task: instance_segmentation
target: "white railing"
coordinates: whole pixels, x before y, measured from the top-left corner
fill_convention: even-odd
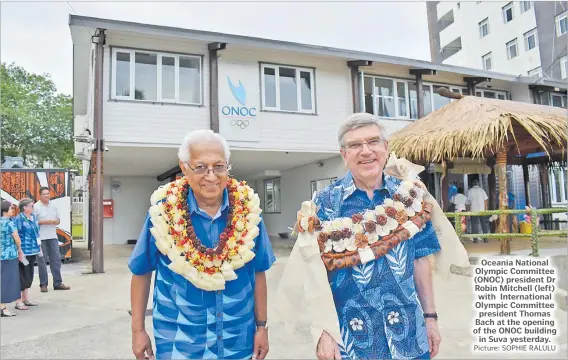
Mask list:
[[[73,197],[72,210],[72,214],[75,215],[83,215],[84,202],[84,198],[82,197]]]

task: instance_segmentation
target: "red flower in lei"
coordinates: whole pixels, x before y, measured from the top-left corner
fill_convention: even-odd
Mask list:
[[[229,212],[226,227],[220,235],[218,245],[214,248],[208,248],[202,244],[196,234],[190,218],[187,202],[187,198],[189,191],[189,184],[186,182],[182,185],[175,205],[165,202],[165,207],[166,213],[171,212],[175,206],[176,209],[184,211],[183,217],[176,222],[170,221],[169,234],[173,236],[175,243],[180,246],[190,243],[195,250],[199,253],[199,257],[203,260],[213,260],[213,258],[226,258],[229,250],[226,242],[234,235],[237,220],[235,215],[238,211],[246,216],[245,206],[244,201],[238,200],[235,201],[235,196],[238,192],[237,187],[230,178],[227,182],[227,187],[229,194]],[[187,235],[177,231],[173,228],[176,224],[181,226],[186,229]],[[213,268],[206,268],[204,271],[211,274],[217,271]],[[170,189],[167,193],[168,196],[174,194]],[[243,241],[241,239],[238,243],[242,245]],[[182,254],[188,258],[190,254]]]

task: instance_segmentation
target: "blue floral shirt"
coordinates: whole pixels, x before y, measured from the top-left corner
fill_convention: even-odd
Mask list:
[[[431,222],[428,222],[424,229],[412,238],[399,244],[383,257],[365,264],[360,264],[354,267],[327,272],[338,316],[343,344],[341,351],[343,359],[402,359],[429,358],[429,349],[423,312],[417,293],[414,280],[414,260],[435,253],[441,249]],[[340,217],[350,217],[356,213],[372,210],[394,194],[401,180],[388,176],[384,176],[383,187],[375,192],[371,200],[364,191],[356,188],[352,176],[349,172],[344,178],[335,182],[317,194],[314,201],[318,207],[318,216],[323,222]]]
[[[1,236],[0,240],[1,252],[1,260],[10,260],[18,258],[18,252],[17,247],[13,234],[17,229],[12,220],[3,216],[0,220]]]
[[[38,221],[36,216],[32,214],[30,220],[22,213],[15,217],[14,223],[17,228],[21,241],[21,245],[23,253],[27,256],[36,255],[40,253],[40,245],[38,244],[39,234],[39,228]]]
[[[259,224],[260,235],[255,239],[255,257],[243,267],[235,271],[239,278],[227,282],[223,291],[204,291],[195,287],[183,277],[173,272],[168,268],[169,258],[158,251],[154,239],[149,230],[153,226],[148,215],[129,262],[129,267],[133,274],[140,275],[156,270],[154,293],[153,320],[157,359],[251,359],[253,352],[253,342],[256,329],[254,310],[255,273],[267,271],[275,260],[267,231],[263,222]],[[213,218],[199,208],[191,190],[188,195],[188,208],[197,236],[205,247],[216,247],[221,232],[225,229],[229,210],[228,193],[225,189],[223,203],[217,216]]]

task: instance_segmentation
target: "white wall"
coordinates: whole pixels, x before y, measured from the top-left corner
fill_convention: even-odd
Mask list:
[[[346,172],[341,156],[338,156],[333,158],[323,161],[324,165],[320,167],[315,163],[310,164],[285,171],[282,172],[281,181],[281,208],[282,210],[280,214],[269,214],[263,213],[265,223],[270,235],[276,235],[280,232],[291,232],[288,228],[294,225],[296,218],[296,214],[300,207],[302,202],[312,198],[310,187],[310,181],[334,177],[342,178]],[[257,180],[256,187],[261,199],[261,204],[264,208],[264,197],[263,180]]]
[[[238,148],[313,151],[332,151],[336,149],[336,131],[340,123],[352,113],[351,87],[349,70],[344,60],[320,57],[288,52],[281,52],[256,48],[247,48],[229,44],[227,48],[219,53],[219,105],[220,111],[224,105],[233,106],[239,105],[232,95],[228,84],[227,77],[236,85],[241,81],[246,91],[246,107],[257,107],[257,117],[248,119],[256,122],[255,127],[242,130],[234,129],[222,122],[228,123],[236,117],[220,116],[220,133],[228,138],[232,147]],[[261,82],[260,63],[265,63],[314,68],[315,78],[315,98],[316,114],[304,114],[261,111]],[[247,141],[242,141],[239,134],[245,131],[250,131]]]
[[[442,2],[444,8],[453,7],[454,23],[440,32],[440,45],[443,47],[460,35],[462,46],[461,55],[457,57],[451,56],[445,63],[479,69],[483,69],[481,59],[483,55],[492,52],[492,71],[509,74],[526,76],[528,71],[540,66],[540,54],[538,45],[529,51],[525,51],[524,33],[536,27],[536,18],[533,8],[521,14],[520,2],[513,2],[513,20],[507,23],[503,21],[502,7],[506,5],[508,1],[491,2],[487,1],[479,3],[474,1],[468,2],[459,2]],[[508,61],[506,43],[517,37],[519,56]],[[480,39],[478,23],[489,17],[489,35]],[[445,14],[438,12],[439,17]]]
[[[104,219],[104,244],[124,244],[131,239],[137,239],[140,233],[145,217],[150,205],[150,197],[153,192],[159,185],[155,177],[116,177],[114,178],[104,178],[104,200],[110,199],[114,200],[114,218],[110,218]],[[111,191],[111,183],[118,182],[121,184],[119,193]]]
[[[210,128],[209,103],[209,83],[208,52],[206,43],[202,43],[183,39],[170,38],[166,39],[130,33],[123,34],[110,31],[107,38],[104,61],[104,110],[103,114],[104,122],[104,134],[106,142],[137,143],[172,145],[178,145],[182,135],[192,130]],[[202,92],[203,106],[142,103],[134,101],[120,101],[110,100],[111,74],[111,50],[112,46],[147,50],[175,52],[188,54],[203,55],[202,70]]]

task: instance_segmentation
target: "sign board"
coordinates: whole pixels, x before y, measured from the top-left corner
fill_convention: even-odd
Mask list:
[[[258,98],[258,80],[254,77],[250,76],[246,76],[247,71],[233,64],[226,64],[226,66],[221,66],[219,70],[219,133],[228,140],[239,141],[256,142],[260,141],[260,124],[257,116],[259,111]]]

